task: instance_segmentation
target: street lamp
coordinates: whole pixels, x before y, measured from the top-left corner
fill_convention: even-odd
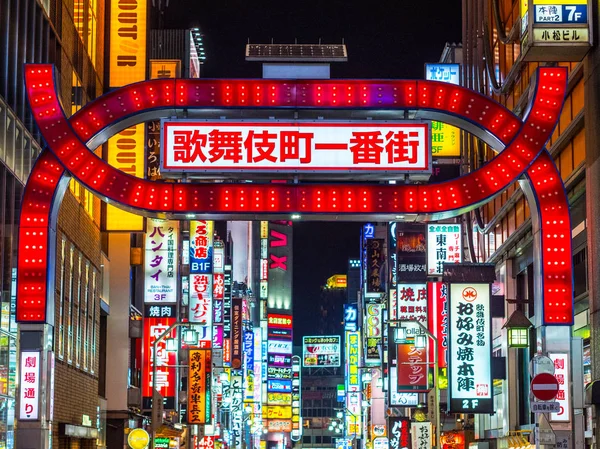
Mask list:
[[[515,348],[525,348],[529,347],[529,330],[533,325],[521,310],[516,309],[512,313],[507,321],[503,326],[508,332],[508,346]]]
[[[440,425],[439,396],[440,392],[438,382],[439,369],[438,350],[438,339],[424,326],[420,322],[411,320],[390,320],[387,325],[394,329],[394,342],[404,342],[407,335],[407,328],[402,324],[408,324],[413,328],[418,328],[421,332],[415,335],[414,344],[415,348],[427,348],[427,337],[432,339],[434,343],[434,373],[433,377],[434,389],[434,402],[435,430],[436,448],[440,448],[440,438],[441,432]],[[398,330],[403,329],[403,331]]]
[[[151,447],[154,448],[154,444],[158,414],[158,410],[162,410],[162,404],[158,405],[158,400],[162,400],[162,397],[159,393],[156,387],[157,367],[157,359],[158,345],[162,340],[171,335],[173,329],[182,326],[189,326],[189,322],[175,322],[168,327],[164,332],[157,337],[153,343],[152,364],[152,387],[153,391],[152,402],[152,410],[151,433],[152,443]],[[183,341],[188,344],[197,344],[198,340],[198,332],[189,327],[183,333]],[[174,344],[170,341],[176,341],[176,338],[171,338],[166,340],[167,346],[167,351]]]

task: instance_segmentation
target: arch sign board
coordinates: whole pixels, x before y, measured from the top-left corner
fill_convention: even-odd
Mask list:
[[[69,119],[59,103],[52,65],[27,65],[25,80],[32,112],[47,145],[37,161],[26,185],[20,222],[17,289],[17,320],[22,323],[53,323],[53,291],[51,267],[55,254],[54,232],[58,205],[69,179],[73,177],[104,200],[127,210],[150,216],[162,215],[172,219],[186,219],[191,215],[204,218],[254,219],[258,215],[272,219],[289,218],[291,214],[316,215],[328,214],[344,220],[375,215],[391,222],[400,214],[420,215],[420,220],[434,220],[458,215],[481,205],[521,179],[540,235],[540,257],[544,302],[542,323],[546,325],[570,325],[573,321],[573,301],[570,226],[568,203],[559,172],[544,147],[557,123],[566,92],[567,70],[560,67],[539,67],[528,114],[522,120],[492,99],[457,85],[427,80],[256,80],[156,79],[120,87],[88,104]],[[165,119],[189,109],[298,109],[411,111],[417,119],[444,120],[478,136],[500,152],[496,157],[477,170],[453,180],[435,184],[300,183],[296,184],[246,183],[176,183],[135,178],[110,166],[91,151],[121,129],[143,121]],[[328,142],[315,131],[314,143],[347,145],[349,154],[352,136],[345,129],[344,136]],[[247,137],[249,130],[239,122],[239,132]],[[294,123],[292,129],[299,133],[306,127]],[[215,122],[211,127],[226,126]]]

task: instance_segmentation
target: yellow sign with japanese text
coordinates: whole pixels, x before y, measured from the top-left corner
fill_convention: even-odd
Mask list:
[[[431,140],[432,156],[437,157],[460,157],[460,129],[451,125],[442,122],[432,121],[431,130]]]
[[[108,153],[107,162],[112,166],[119,170],[136,177],[140,178],[144,178],[144,157],[145,125],[142,123],[123,130],[108,140]],[[128,231],[132,232],[144,230],[143,223],[143,216],[130,213],[109,204],[107,204],[106,225],[106,231]]]

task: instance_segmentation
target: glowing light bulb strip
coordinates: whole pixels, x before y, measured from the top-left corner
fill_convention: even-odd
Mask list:
[[[91,152],[82,142],[110,124],[130,115],[154,108],[172,108],[176,97],[178,107],[207,107],[196,98],[196,105],[190,99],[190,91],[198,91],[218,107],[239,107],[242,95],[226,93],[232,89],[239,93],[244,85],[234,80],[211,81],[203,91],[197,82],[188,80],[155,80],[131,85],[96,100],[69,121],[62,110],[56,93],[51,65],[29,65],[26,72],[26,82],[34,116],[51,150],[59,161],[83,184],[101,196],[134,210],[179,214],[187,212],[202,213],[286,213],[295,212],[318,213],[400,213],[405,212],[430,214],[462,208],[480,203],[500,192],[524,173],[542,149],[557,121],[566,88],[566,70],[559,68],[540,68],[532,106],[526,121],[519,127],[512,113],[486,98],[460,87],[417,81],[381,83],[360,81],[356,84],[310,82],[292,87],[283,85],[248,85],[250,96],[260,98],[264,91],[283,89],[289,99],[277,105],[299,107],[321,105],[331,108],[336,107],[332,98],[342,98],[344,89],[359,87],[356,91],[377,98],[367,105],[391,108],[438,109],[460,116],[477,124],[503,141],[513,136],[512,141],[502,153],[478,170],[460,178],[445,183],[413,186],[334,185],[276,185],[255,186],[227,184],[177,184],[145,181],[125,174],[111,167]],[[104,108],[103,117],[94,113],[99,104]],[[329,96],[318,95],[325,89]],[[19,315],[20,320],[32,318]],[[279,102],[276,92],[272,97]]]

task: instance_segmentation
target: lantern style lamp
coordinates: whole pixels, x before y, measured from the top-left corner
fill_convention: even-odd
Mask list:
[[[407,337],[407,329],[404,327],[395,327],[394,330],[394,342],[397,343],[404,343]]]
[[[427,344],[427,336],[423,334],[416,334],[414,340],[414,347],[418,349],[422,349],[426,348]]]
[[[177,349],[177,339],[175,338],[169,338],[171,339],[166,339],[166,350],[170,352],[176,351]]]
[[[193,329],[189,328],[183,331],[183,339],[186,344],[197,344],[198,342],[199,335],[197,331]]]
[[[529,346],[529,330],[533,325],[525,315],[519,310],[514,310],[507,321],[503,326],[508,332],[508,346],[515,348],[525,348]]]

